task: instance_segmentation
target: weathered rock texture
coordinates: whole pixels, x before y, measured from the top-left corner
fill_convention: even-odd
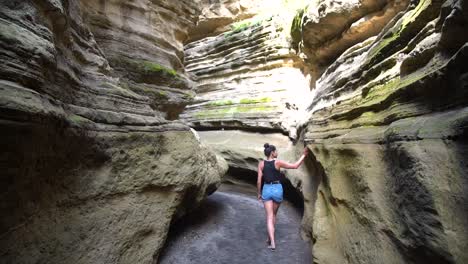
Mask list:
[[[189,42],[198,40],[210,36],[216,35],[229,30],[229,25],[235,22],[250,18],[261,12],[265,6],[271,5],[272,0],[262,0],[258,1],[244,0],[201,0],[200,5],[202,9],[198,19],[196,27],[192,28],[190,31]]]
[[[199,3],[201,10],[196,26],[189,31],[189,37],[188,42],[192,42],[204,38],[217,35],[230,30],[233,23],[245,20],[257,16],[267,16],[273,14],[283,14],[293,12],[297,9],[304,6],[307,0],[230,0],[200,0]]]
[[[186,46],[186,70],[197,83],[196,89],[197,95],[193,103],[189,104],[180,118],[196,128],[218,127],[267,129],[288,132],[294,137],[295,133],[296,118],[303,109],[309,85],[307,79],[303,73],[304,64],[290,47],[290,42],[283,26],[277,21],[277,17],[270,17],[255,20],[250,20],[234,26],[232,30],[214,37],[208,37],[191,43]]]
[[[98,1],[0,1],[0,8],[0,121],[2,133],[0,158],[2,165],[0,215],[0,258],[2,263],[151,263],[156,259],[163,244],[171,221],[197,205],[200,200],[217,188],[227,168],[223,160],[202,146],[187,126],[165,120],[177,117],[181,107],[192,99],[191,84],[184,76],[182,65],[182,41],[186,38],[189,25],[193,25],[196,17],[196,5],[191,1],[162,2]]]
[[[343,1],[328,0],[324,1],[310,1],[308,6],[298,12],[297,21],[294,25],[293,32],[298,31],[301,33],[292,36],[295,37],[294,43],[300,44],[299,49],[307,55],[306,60],[311,68],[313,77],[319,76],[337,57],[350,47],[380,33],[383,28],[394,18],[397,13],[404,10],[408,6],[409,0],[387,0]]]
[[[380,263],[467,263],[468,257],[465,249],[468,244],[468,165],[465,158],[468,151],[468,88],[466,79],[468,75],[468,35],[466,31],[468,8],[466,1],[424,1],[412,2],[408,9],[391,20],[377,36],[364,41],[346,50],[325,71],[317,82],[310,110],[310,117],[302,132],[317,160],[314,165],[322,172],[313,219],[314,256],[316,263],[374,263],[378,259]]]
[[[171,221],[193,207],[207,194],[215,190],[227,168],[222,159],[202,147],[186,125],[168,120],[179,119],[195,128],[208,129],[230,128],[287,133],[300,144],[291,144],[285,136],[227,131],[206,132],[201,138],[228,160],[231,169],[253,174],[264,142],[278,143],[280,158],[292,161],[300,155],[302,142],[306,142],[313,153],[302,168],[287,175],[304,200],[303,234],[313,240],[314,261],[318,263],[422,263],[467,263],[468,227],[468,87],[468,36],[467,32],[468,4],[467,0],[371,1],[313,1],[286,24],[281,16],[260,16],[262,1],[172,1],[4,1],[0,13],[0,117],[3,151],[0,157],[4,167],[1,182],[0,258],[7,263],[135,263],[148,263],[157,258]],[[232,23],[256,15],[253,19]]]
[[[468,244],[468,191],[468,166],[464,158],[467,154],[468,92],[467,81],[467,1],[438,1],[423,0],[418,1],[311,1],[308,7],[298,11],[291,28],[291,39],[282,39],[277,46],[284,50],[281,61],[291,60],[293,68],[302,69],[302,76],[311,75],[307,120],[299,127],[295,123],[302,118],[300,109],[283,119],[284,110],[277,101],[290,102],[291,92],[271,93],[272,84],[261,90],[266,81],[260,74],[264,66],[275,62],[260,52],[282,38],[254,42],[275,20],[251,24],[215,37],[204,38],[187,45],[187,69],[196,83],[197,97],[181,116],[193,126],[199,128],[234,127],[244,129],[280,129],[294,135],[297,127],[297,138],[307,143],[313,154],[302,170],[289,175],[294,186],[303,193],[304,205],[303,233],[314,241],[314,261],[318,263],[392,263],[466,263],[468,256],[464,250]],[[268,136],[222,131],[204,133],[201,137],[227,159],[231,168],[243,169],[247,173],[255,172],[256,160],[261,157],[261,144],[272,139]],[[257,106],[275,106],[275,111],[241,113],[242,101],[248,93]],[[300,151],[299,143],[294,146],[282,142],[287,154],[282,159],[293,160]],[[281,79],[286,83],[309,83],[307,77],[286,75]],[[268,67],[272,79],[287,67]],[[256,91],[265,91],[272,96],[258,96]],[[291,47],[300,53],[297,57]],[[259,58],[266,59],[261,65]]]
[[[190,131],[140,132],[100,132],[84,134],[80,131],[57,128],[51,131],[50,125],[24,124],[19,128],[13,125],[3,126],[4,134],[11,143],[6,145],[5,162],[10,165],[9,170],[2,178],[1,228],[2,238],[0,242],[2,263],[94,263],[98,262],[121,263],[150,263],[157,258],[172,220],[193,208],[208,194],[216,190],[224,171],[218,165],[216,156],[200,146]]]
[[[166,119],[176,119],[185,106],[193,99],[192,84],[185,76],[183,62],[183,42],[187,39],[189,27],[193,27],[199,13],[197,3],[190,1],[179,1],[175,3],[169,3],[165,1],[118,1],[82,1],[80,10],[83,14],[83,20],[87,25],[99,47],[112,69],[110,76],[118,78],[116,83],[111,83],[129,91],[150,98],[150,108],[162,112]]]

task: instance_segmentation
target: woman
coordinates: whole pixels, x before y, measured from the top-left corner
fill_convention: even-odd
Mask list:
[[[297,169],[303,162],[308,153],[308,149],[304,148],[304,153],[297,162],[293,164],[283,161],[277,159],[278,153],[275,146],[266,143],[264,146],[264,153],[267,159],[259,162],[258,169],[258,176],[257,183],[258,197],[259,201],[263,201],[266,214],[266,218],[268,234],[268,238],[267,243],[270,245],[267,247],[274,251],[276,247],[274,233],[275,231],[276,215],[283,198],[283,189],[280,180],[280,168],[291,169]],[[262,189],[262,182],[264,183],[263,190]]]

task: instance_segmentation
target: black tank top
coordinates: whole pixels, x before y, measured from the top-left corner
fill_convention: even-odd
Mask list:
[[[269,183],[275,181],[279,181],[280,179],[280,171],[275,168],[275,160],[271,160],[271,161],[264,160],[263,173],[263,178],[264,182]]]

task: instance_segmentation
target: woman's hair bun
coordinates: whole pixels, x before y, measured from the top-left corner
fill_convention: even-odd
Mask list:
[[[273,145],[268,144],[270,143],[265,143],[264,146],[265,150],[264,148],[264,153],[266,157],[269,157],[272,152],[276,151],[276,147]]]

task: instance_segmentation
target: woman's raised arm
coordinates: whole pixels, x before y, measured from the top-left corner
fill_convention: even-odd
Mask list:
[[[300,167],[300,166],[303,162],[305,158],[308,154],[308,148],[304,148],[304,150],[303,154],[299,159],[299,160],[294,163],[289,163],[285,161],[279,160],[275,163],[280,167],[278,168],[292,169],[296,169]]]

